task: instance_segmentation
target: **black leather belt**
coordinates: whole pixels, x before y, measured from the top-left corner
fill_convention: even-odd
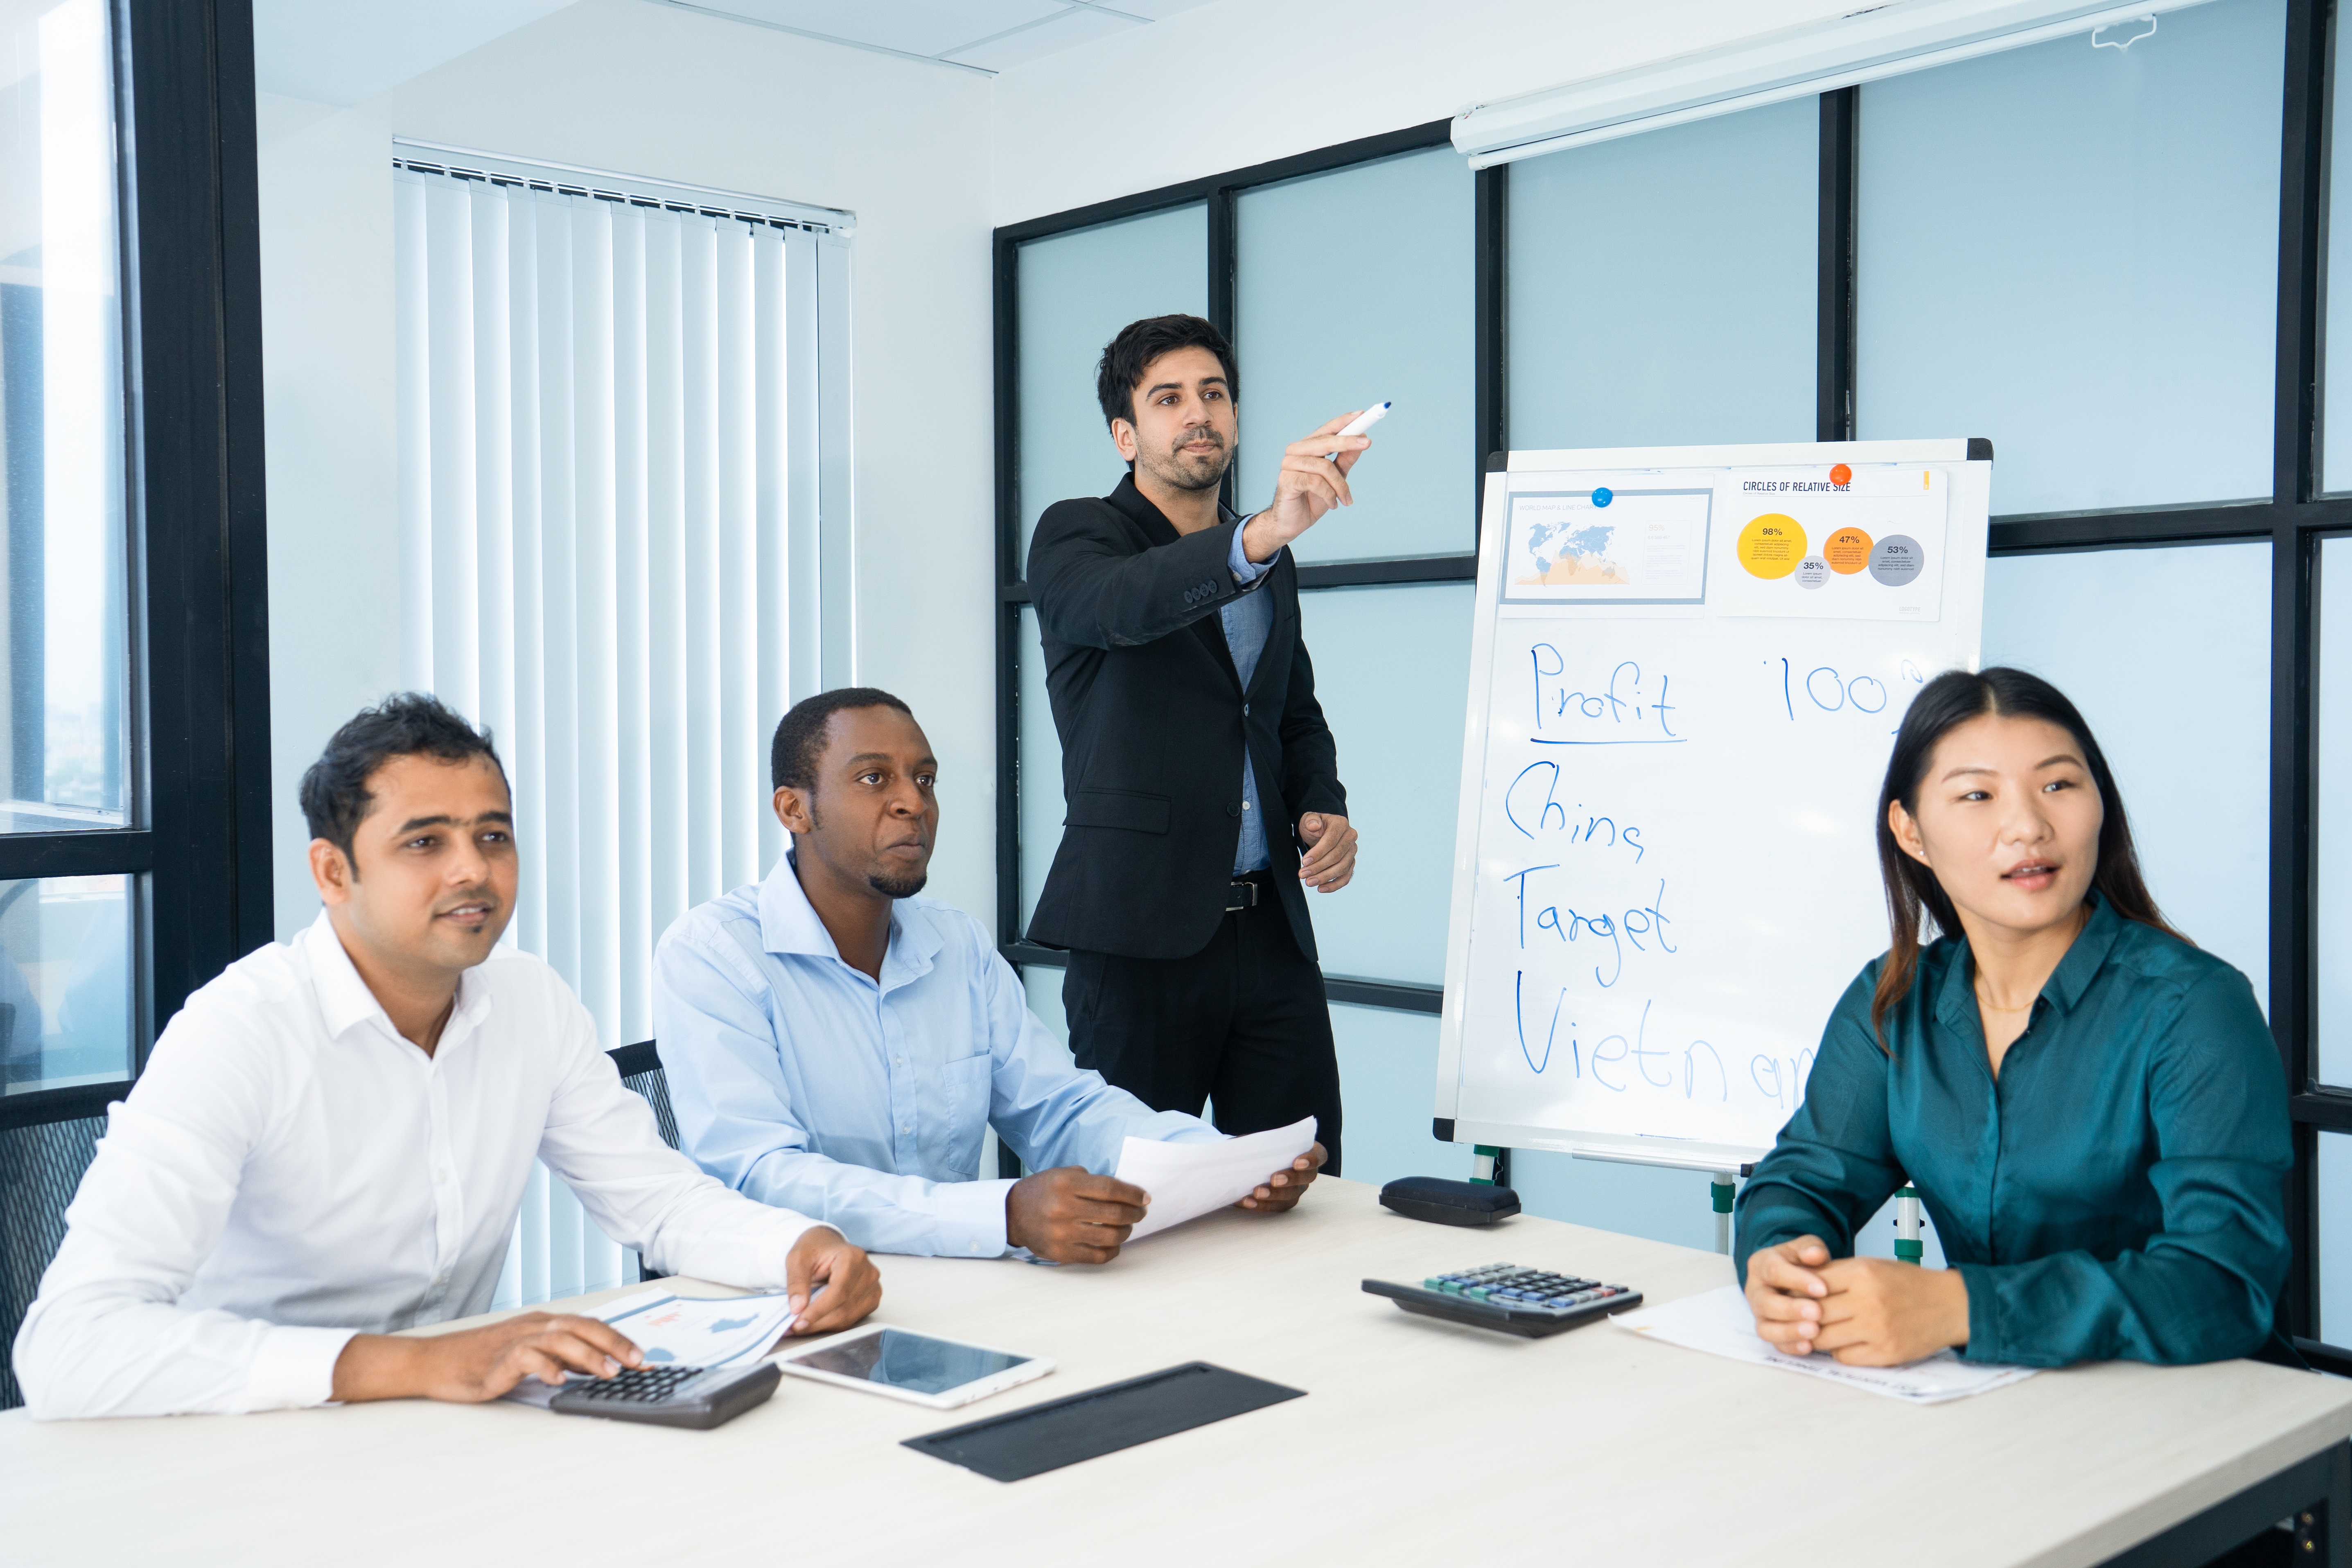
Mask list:
[[[1236,878],[1229,883],[1225,912],[1236,912],[1258,907],[1265,900],[1271,884],[1268,872],[1256,870]]]

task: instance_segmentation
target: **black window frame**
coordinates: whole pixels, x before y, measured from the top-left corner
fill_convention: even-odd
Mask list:
[[[131,1069],[117,1081],[28,1091],[0,1098],[0,1129],[101,1115],[142,1070],[156,1034],[193,991],[272,936],[268,609],[257,136],[250,0],[111,0],[124,321],[132,759],[137,811],[127,829],[0,836],[0,879],[133,874]]]
[[[2315,1079],[2316,565],[2322,539],[2352,533],[2352,497],[2323,495],[2316,466],[2335,7],[2331,0],[2287,0],[2283,68],[2273,490],[2269,498],[2239,503],[1995,517],[1988,553],[2000,556],[2261,541],[2272,544],[2268,1017],[2291,1090],[2294,1163],[2286,1195],[2295,1260],[2279,1311],[2281,1328],[2315,1366],[2352,1376],[2352,1350],[2318,1342],[2317,1138],[2324,1132],[2352,1133],[2352,1088],[2326,1088]],[[1235,200],[1242,190],[1450,143],[1451,121],[1440,121],[996,228],[993,247],[997,558],[997,913],[1001,952],[1016,965],[1065,963],[1066,955],[1020,940],[1020,610],[1031,598],[1019,567],[1018,261],[1023,243],[1166,208],[1206,202],[1210,317],[1229,336],[1234,331]],[[1816,439],[1853,440],[1856,425],[1859,88],[1820,95]],[[1475,530],[1488,455],[1507,451],[1508,163],[1476,172],[1474,225],[1475,449],[1466,453]],[[1475,554],[1300,566],[1301,589],[1475,580]],[[1332,974],[1326,981],[1332,1001],[1436,1014],[1443,987]]]

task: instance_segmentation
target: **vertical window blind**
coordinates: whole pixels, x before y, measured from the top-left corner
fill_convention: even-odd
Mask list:
[[[820,563],[845,559],[845,491],[819,481],[845,447],[845,388],[824,385],[846,327],[846,215],[779,210],[720,193],[656,195],[404,155],[394,170],[404,681],[491,727],[512,781],[522,865],[518,907],[507,938],[555,966],[590,1011],[607,1049],[650,1037],[650,954],[662,931],[690,906],[762,875],[785,847],[767,803],[765,741],[790,702],[822,688],[848,584],[822,591]],[[634,1279],[636,1261],[598,1231],[569,1190],[535,1170],[497,1302],[516,1306]]]

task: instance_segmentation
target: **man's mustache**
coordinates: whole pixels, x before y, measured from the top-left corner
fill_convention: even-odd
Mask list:
[[[1171,455],[1181,453],[1184,447],[1197,442],[1204,441],[1221,449],[1226,445],[1222,434],[1213,429],[1203,429],[1181,436],[1171,445]]]

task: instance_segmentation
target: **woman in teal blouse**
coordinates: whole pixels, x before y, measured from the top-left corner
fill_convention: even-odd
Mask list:
[[[2284,1182],[2292,1163],[2285,1084],[2273,1043],[2245,976],[2167,927],[2142,882],[2121,799],[2103,755],[2073,703],[2036,676],[2002,668],[1940,675],[1916,698],[1900,729],[1881,795],[1878,842],[1893,930],[1890,952],[1866,965],[1832,1011],[1802,1102],[1738,1199],[1738,1265],[1759,1335],[1795,1354],[1822,1351],[1852,1364],[1896,1364],[1952,1346],[1969,1360],[2050,1366],[2115,1357],[2177,1364],[2245,1355],[2264,1345],[2289,1264]],[[1856,1233],[1907,1175],[1922,1195],[1951,1268],[1940,1269],[1852,1256]],[[1942,934],[1921,949],[1922,910]]]

